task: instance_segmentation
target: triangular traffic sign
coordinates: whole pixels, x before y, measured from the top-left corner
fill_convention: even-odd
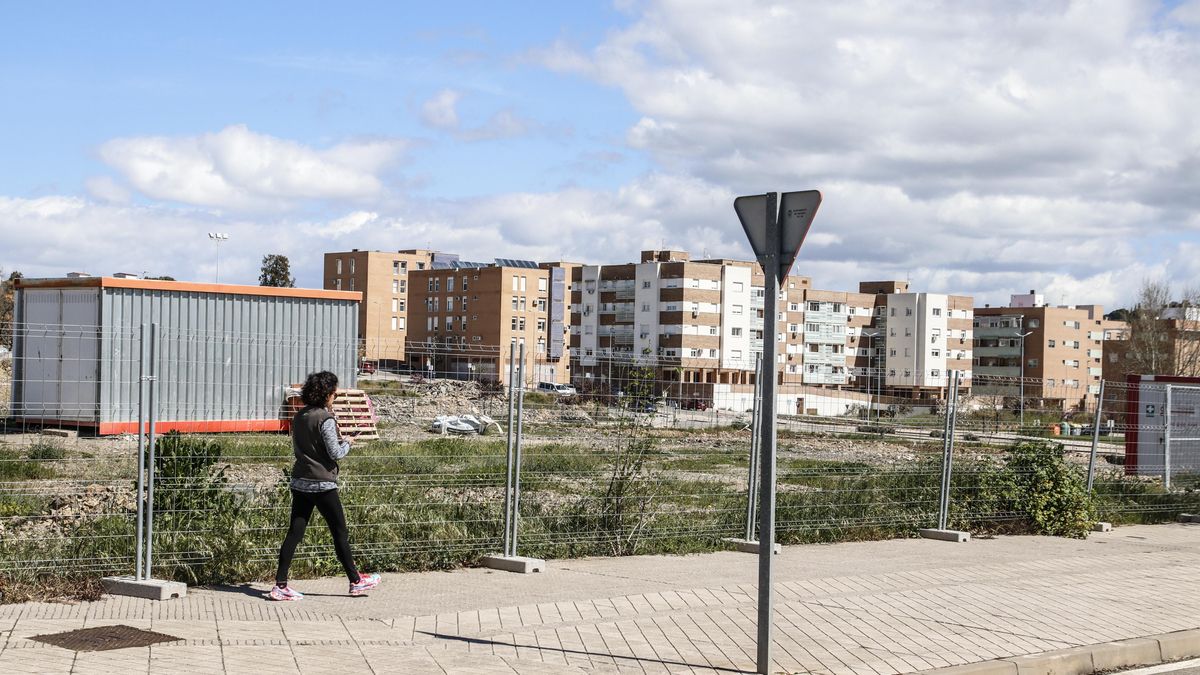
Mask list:
[[[763,258],[771,251],[767,239],[768,220],[767,207],[768,195],[760,195],[742,196],[735,199],[734,206],[754,253],[757,258]],[[773,218],[776,214],[769,214]]]
[[[780,268],[779,276],[781,281],[787,277],[814,219],[821,202],[821,193],[815,189],[805,191],[789,192],[781,194],[779,215],[780,231],[780,256],[779,260]]]

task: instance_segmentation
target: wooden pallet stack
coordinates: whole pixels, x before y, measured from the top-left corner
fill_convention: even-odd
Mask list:
[[[363,390],[353,389],[338,389],[333,404],[333,412],[341,434],[348,436],[356,440],[379,440],[377,421],[373,406],[368,395]]]

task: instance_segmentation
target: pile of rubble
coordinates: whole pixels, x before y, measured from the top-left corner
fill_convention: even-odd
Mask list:
[[[40,514],[0,520],[0,536],[18,538],[37,538],[61,536],[85,520],[108,515],[124,515],[136,511],[135,495],[132,486],[89,484],[80,491],[62,493],[60,487],[55,491],[59,494],[50,500],[45,511]]]

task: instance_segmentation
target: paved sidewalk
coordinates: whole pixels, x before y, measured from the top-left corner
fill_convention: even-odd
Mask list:
[[[35,604],[0,606],[0,672],[155,673],[223,672],[390,673],[723,673],[754,670],[756,557],[747,554],[719,553],[693,556],[552,561],[548,573],[525,576],[482,570],[385,576],[384,586],[367,598],[348,598],[341,578],[295,583],[308,597],[301,603],[271,603],[261,599],[266,586],[190,590],[187,599],[159,603],[116,597],[79,605]],[[777,660],[779,671],[888,675],[1200,627],[1200,524],[1125,527],[1081,541],[1027,537],[1008,537],[958,544],[917,539],[788,548],[777,559]],[[167,633],[181,640],[145,648],[78,653],[28,640],[34,635],[116,623]]]

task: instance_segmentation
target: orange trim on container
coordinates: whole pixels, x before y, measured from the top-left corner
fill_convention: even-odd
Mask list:
[[[243,432],[278,432],[287,430],[288,422],[284,420],[219,420],[217,421],[160,421],[156,423],[156,433],[161,434],[173,431],[184,433],[220,433]],[[117,422],[115,423],[100,423],[98,435],[137,434],[137,422]]]
[[[78,278],[24,279],[17,280],[16,288],[124,288],[149,290],[293,298],[341,300],[361,302],[363,293],[354,291],[340,291],[300,288],[282,288],[227,284],[215,284],[108,277],[82,277]]]

